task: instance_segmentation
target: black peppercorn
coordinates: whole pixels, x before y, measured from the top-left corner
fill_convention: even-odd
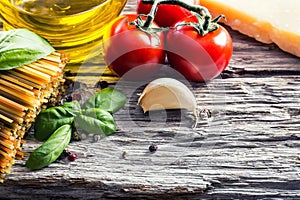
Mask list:
[[[67,102],[71,102],[73,100],[72,97],[73,96],[68,95],[65,100]]]
[[[95,85],[96,88],[100,88],[103,89],[108,87],[109,86],[107,81],[98,81]]]
[[[69,150],[66,149],[65,148],[61,154],[58,159],[61,160],[62,160],[68,157],[71,153]]]
[[[157,150],[158,147],[156,146],[158,145],[152,144],[149,146],[149,151],[153,153]]]

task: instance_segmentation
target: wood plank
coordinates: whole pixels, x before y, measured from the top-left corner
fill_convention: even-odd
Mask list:
[[[179,193],[191,198],[202,197],[221,198],[219,197],[260,198],[284,197],[295,198],[299,197],[300,185],[299,170],[300,164],[299,149],[300,145],[299,124],[299,115],[300,109],[295,100],[300,98],[300,86],[296,84],[294,78],[271,77],[267,79],[263,78],[244,78],[242,84],[239,79],[221,79],[207,86],[198,84],[193,85],[200,107],[212,111],[212,117],[201,121],[195,131],[184,125],[180,124],[181,120],[178,113],[169,113],[169,118],[151,118],[156,116],[143,115],[140,108],[135,106],[140,90],[136,91],[124,109],[115,115],[119,129],[117,133],[94,143],[92,136],[85,140],[71,143],[68,148],[79,155],[77,162],[69,163],[58,162],[43,170],[32,172],[23,167],[24,161],[19,161],[13,169],[13,173],[6,178],[4,193],[13,186],[15,192],[19,193],[28,188],[23,197],[34,195],[38,196],[56,191],[51,197],[58,195],[65,195],[69,197],[80,197],[81,193],[71,193],[72,189],[82,193],[83,187],[91,195],[102,195],[106,197],[128,197],[135,194],[146,199],[150,195],[175,195]],[[30,152],[40,144],[28,137],[28,143],[25,147],[25,151]],[[148,151],[148,146],[155,142],[158,146],[158,151],[152,155]],[[287,96],[285,91],[291,91],[292,95]],[[122,156],[125,150],[129,154],[125,157]]]
[[[123,90],[129,98],[125,107],[114,115],[119,130],[113,135],[95,142],[91,134],[84,140],[70,143],[68,149],[78,154],[78,159],[74,162],[59,161],[42,170],[32,172],[24,167],[25,160],[17,161],[6,181],[0,188],[0,197],[8,199],[61,199],[78,198],[93,199],[97,198],[108,199],[136,198],[149,199],[292,199],[300,199],[300,63],[300,59],[284,52],[274,45],[265,45],[229,29],[234,41],[234,54],[229,66],[221,77],[206,83],[188,83],[197,99],[199,108],[204,112],[195,131],[191,129],[192,118],[183,111],[178,111],[144,114],[136,103],[144,85],[121,82],[111,85]],[[28,135],[24,151],[31,152],[41,144]],[[98,79],[95,74],[88,73],[84,78],[78,76],[77,80],[88,80],[87,84],[93,86]],[[125,12],[134,11],[134,0],[129,0]],[[159,146],[157,152],[149,153],[148,148],[153,142]],[[207,117],[204,111],[211,111],[211,117]]]

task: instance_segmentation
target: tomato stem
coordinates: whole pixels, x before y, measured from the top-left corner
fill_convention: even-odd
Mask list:
[[[162,0],[151,0],[151,4],[152,2],[153,4],[151,8],[150,12],[147,16],[146,20],[143,26],[143,28],[147,29],[148,28],[149,28],[153,21],[158,8],[158,6]]]
[[[144,24],[144,28],[148,28],[153,21],[158,8],[158,5],[161,4],[166,4],[177,5],[187,9],[188,10],[195,12],[201,15],[202,16],[209,22],[211,18],[211,16],[207,8],[199,5],[195,5],[184,2],[181,0],[142,0],[143,3],[148,4],[153,4],[149,14],[148,13],[147,18]]]
[[[210,19],[212,18],[210,13],[207,8],[200,5],[196,5],[187,3],[181,0],[142,0],[143,3],[148,4],[153,4],[149,14],[148,14],[145,22],[143,25],[143,29],[148,29],[153,21],[158,8],[158,5],[162,4],[166,4],[177,5],[187,9],[188,10],[192,11],[192,12],[198,19],[198,24],[192,24],[192,26],[196,28],[198,30],[199,34],[203,36],[204,35],[208,33],[217,29],[218,28],[218,24],[216,23],[225,16],[221,15],[218,17],[212,20]]]

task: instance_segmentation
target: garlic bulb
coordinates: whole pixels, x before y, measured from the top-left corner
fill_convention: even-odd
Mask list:
[[[193,112],[196,119],[195,128],[198,118],[197,103],[196,99],[190,89],[186,85],[179,81],[175,79],[171,78],[160,78],[151,82],[146,86],[138,100],[139,105],[141,106],[144,112],[152,110],[173,109],[185,109],[189,111]]]

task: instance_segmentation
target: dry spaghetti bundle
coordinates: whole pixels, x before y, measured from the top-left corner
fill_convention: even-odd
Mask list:
[[[41,110],[49,105],[53,105],[58,101],[64,90],[63,85],[64,81],[63,72],[67,59],[64,55],[57,52],[54,52],[49,55],[30,64],[9,70],[1,71],[0,76],[0,182],[3,182],[5,175],[11,172],[10,170],[16,159],[21,159],[23,156],[22,149],[22,145],[25,141],[23,139],[25,132],[29,130],[30,127]]]

